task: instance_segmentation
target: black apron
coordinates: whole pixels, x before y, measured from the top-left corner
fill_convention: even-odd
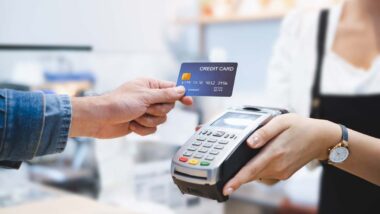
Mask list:
[[[320,92],[320,82],[325,49],[325,43],[328,21],[328,10],[323,10],[320,15],[319,22],[317,49],[317,63],[315,77],[312,89],[312,101],[311,118],[317,118],[324,119],[347,126],[349,128],[374,137],[380,138],[380,95],[361,95],[355,96],[333,95],[322,95]],[[380,213],[380,187],[377,186],[349,173],[327,164],[322,164],[323,168],[319,206],[319,213],[343,214],[352,213],[364,214],[367,213]]]

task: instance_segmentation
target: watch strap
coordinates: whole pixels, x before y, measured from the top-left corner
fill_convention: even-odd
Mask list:
[[[342,139],[343,141],[348,142],[349,137],[348,132],[348,131],[347,127],[341,124],[339,124],[342,130]]]

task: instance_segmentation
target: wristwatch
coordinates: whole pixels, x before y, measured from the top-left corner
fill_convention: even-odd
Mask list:
[[[328,163],[331,164],[339,164],[345,161],[348,157],[350,152],[349,153],[348,140],[348,130],[344,125],[340,125],[340,126],[342,130],[342,138],[340,142],[336,145],[328,149],[329,154],[328,157]]]

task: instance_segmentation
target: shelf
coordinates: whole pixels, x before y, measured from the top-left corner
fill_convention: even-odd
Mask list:
[[[86,45],[49,45],[29,44],[0,44],[0,51],[79,51],[88,52],[92,51],[93,47]]]
[[[205,33],[208,26],[212,25],[221,24],[229,24],[242,23],[262,21],[275,20],[279,20],[286,16],[290,11],[297,7],[285,7],[283,8],[269,8],[254,12],[251,14],[244,15],[232,14],[224,16],[202,16],[198,17],[178,18],[175,21],[176,24],[181,25],[197,25],[199,28],[199,51],[200,55],[204,55],[206,51],[205,49],[206,45]],[[318,3],[306,5],[298,7],[304,10],[317,10],[329,7],[334,5],[338,3],[343,0],[331,0],[325,3]]]
[[[254,14],[250,15],[232,15],[220,17],[210,17],[188,18],[181,18],[176,20],[177,25],[178,24],[184,25],[195,24],[203,25],[218,24],[223,24],[241,22],[251,22],[258,21],[271,20],[280,19],[284,17],[289,11],[290,10],[278,10],[276,11],[259,11]]]

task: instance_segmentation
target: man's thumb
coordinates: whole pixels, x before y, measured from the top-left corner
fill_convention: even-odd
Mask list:
[[[162,103],[167,103],[174,102],[180,99],[184,96],[185,92],[185,88],[183,86],[179,86],[177,87],[168,88],[162,89],[153,89],[153,90],[148,100],[149,104]]]

